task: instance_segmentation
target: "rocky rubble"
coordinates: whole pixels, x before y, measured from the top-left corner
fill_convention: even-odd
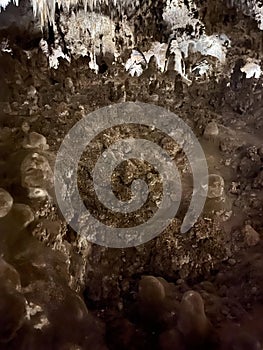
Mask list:
[[[13,168],[7,169],[8,180],[13,179],[12,191],[14,198],[5,190],[1,188],[1,213],[0,224],[1,236],[0,251],[2,257],[0,261],[1,327],[0,338],[1,348],[6,349],[47,349],[58,349],[79,347],[97,349],[106,349],[103,340],[103,325],[89,314],[84,302],[77,293],[69,287],[70,281],[66,255],[47,248],[34,237],[34,228],[41,223],[41,215],[39,211],[39,199],[42,206],[47,199],[40,196],[32,196],[32,189],[45,193],[47,188],[51,189],[52,172],[47,158],[25,147],[26,151],[21,151],[25,144],[22,133],[16,146],[15,153],[9,155],[9,160],[21,170],[21,174],[12,174]],[[35,133],[30,133],[29,142],[34,148],[47,149],[47,144],[43,135]],[[53,220],[56,236],[59,232],[61,226]],[[83,338],[83,329],[89,328],[88,332]],[[46,231],[50,235],[50,230],[47,225]],[[30,191],[24,192],[23,187]],[[24,203],[16,202],[23,199]],[[48,225],[52,227],[51,220]],[[7,181],[5,185],[10,186]]]
[[[9,192],[13,199],[9,204],[9,212],[0,220],[1,236],[1,250],[4,257],[17,271],[22,287],[15,292],[3,291],[5,298],[19,305],[20,313],[10,314],[10,327],[3,339],[6,348],[20,348],[52,347],[54,334],[58,334],[54,348],[93,347],[103,348],[105,342],[111,348],[144,348],[153,342],[151,334],[153,328],[158,335],[159,349],[172,349],[176,345],[180,348],[191,348],[192,344],[188,343],[187,332],[197,332],[188,325],[188,311],[179,311],[189,308],[180,304],[185,292],[191,306],[191,291],[194,286],[193,302],[200,306],[204,302],[207,317],[215,334],[208,342],[213,349],[219,344],[235,347],[219,327],[227,320],[233,324],[238,320],[245,319],[249,308],[260,300],[260,274],[261,260],[257,255],[248,262],[249,268],[243,267],[243,272],[253,270],[255,275],[249,277],[251,284],[245,295],[237,300],[240,286],[232,280],[233,268],[239,270],[244,258],[232,257],[249,244],[251,249],[260,249],[260,219],[255,208],[246,207],[245,226],[257,215],[257,222],[254,227],[259,233],[240,238],[242,224],[239,230],[234,220],[239,220],[239,208],[245,205],[244,197],[250,194],[247,183],[251,181],[251,188],[261,191],[258,171],[262,157],[259,147],[252,148],[248,144],[238,158],[233,151],[240,147],[239,138],[244,140],[243,134],[224,125],[221,117],[206,111],[216,123],[217,132],[209,135],[205,116],[197,119],[197,126],[201,123],[200,134],[211,171],[210,200],[226,200],[229,196],[234,201],[233,216],[228,222],[207,213],[186,238],[176,234],[181,222],[179,217],[163,235],[143,246],[122,251],[118,251],[95,246],[79,237],[66,226],[56,210],[52,179],[54,155],[63,137],[69,128],[86,113],[101,105],[96,96],[99,90],[105,104],[119,101],[123,89],[128,100],[140,98],[150,102],[153,93],[158,94],[160,102],[172,109],[178,108],[172,97],[177,86],[183,95],[184,88],[176,76],[169,77],[164,81],[160,73],[155,73],[155,85],[150,85],[144,76],[125,81],[105,77],[106,84],[101,84],[99,78],[87,71],[92,85],[88,82],[86,77],[76,78],[79,73],[72,67],[70,82],[56,72],[52,72],[52,78],[59,82],[53,86],[48,77],[38,73],[42,83],[38,87],[40,97],[37,102],[37,112],[24,109],[23,96],[28,96],[28,89],[22,89],[16,105],[10,100],[10,116],[17,112],[16,118],[6,120],[2,130],[1,147],[4,164],[2,182],[3,193]],[[243,327],[239,328],[237,343],[257,345],[261,341],[260,332],[250,340]],[[222,280],[220,271],[213,282],[194,283],[190,280],[209,275],[214,270],[228,270]],[[180,115],[194,126],[196,121],[188,119],[188,113],[197,107],[183,103]],[[253,175],[242,173],[244,158],[256,165]],[[177,160],[178,148],[173,148],[169,141],[160,138],[161,143]],[[125,167],[119,173],[125,183],[130,184],[131,178]],[[227,136],[233,148],[224,150],[221,145]],[[233,182],[240,185],[231,193],[227,192]],[[134,162],[134,173],[143,171]],[[162,277],[145,276],[140,280],[140,276],[149,273]],[[65,328],[62,323],[72,330],[65,335]],[[196,336],[198,341],[202,344],[204,336]],[[102,319],[104,326],[92,314]],[[194,86],[188,93],[195,93]],[[138,83],[142,84],[142,89],[138,90]],[[231,235],[227,235],[229,224]],[[138,307],[136,300],[138,291]]]

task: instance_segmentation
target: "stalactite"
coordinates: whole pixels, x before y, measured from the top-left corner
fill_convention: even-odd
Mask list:
[[[120,10],[121,8],[121,1],[116,0],[56,0],[30,0],[32,4],[33,10],[34,15],[39,18],[42,26],[44,26],[47,22],[54,23],[55,16],[55,12],[56,4],[63,7],[68,9],[75,6],[79,5],[83,5],[84,9],[87,10],[88,8],[92,11],[97,8],[103,5],[108,6],[110,1],[112,2],[112,4]],[[19,5],[19,0],[0,0],[0,12],[2,7],[4,10],[8,4],[12,2],[17,6]],[[124,0],[124,2],[129,1],[130,0]]]
[[[86,11],[88,8],[92,11],[97,8],[103,5],[109,6],[111,4],[120,11],[124,5],[136,5],[137,1],[125,0],[31,0],[32,5],[33,7],[34,15],[38,17],[43,27],[48,21],[52,24],[54,23],[55,13],[55,9],[56,3],[60,6],[62,6],[68,9],[72,6],[80,5],[81,3]],[[255,18],[258,23],[259,28],[263,31],[263,9],[262,0],[226,0],[226,5],[232,7],[234,6],[242,10],[242,12]],[[180,12],[187,8],[182,0],[167,0],[167,7],[176,4],[175,8],[176,7],[180,8],[179,13],[173,14],[173,19],[179,22],[182,15]],[[19,0],[0,0],[0,13],[1,9],[5,9],[8,4],[12,2],[17,6],[19,5]]]
[[[17,6],[19,5],[19,0],[12,0],[14,1],[10,0],[0,0],[0,11],[1,13],[1,9],[5,9],[8,4],[12,2]]]

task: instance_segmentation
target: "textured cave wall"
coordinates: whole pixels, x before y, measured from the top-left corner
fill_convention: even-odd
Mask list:
[[[77,58],[81,56],[88,56],[91,61],[90,67],[98,71],[97,60],[101,62],[101,57],[108,53],[116,59],[121,56],[120,60],[125,61],[127,54],[127,49],[137,48],[142,54],[140,63],[148,65],[150,58],[154,55],[161,70],[165,69],[164,64],[159,62],[166,60],[169,54],[175,56],[175,69],[182,75],[186,77],[184,63],[178,62],[187,58],[189,45],[194,45],[194,51],[198,51],[205,55],[212,55],[221,61],[228,50],[224,50],[231,41],[225,35],[231,33],[232,27],[246,17],[250,16],[255,25],[261,28],[262,5],[260,1],[248,1],[239,3],[234,1],[205,1],[159,0],[153,3],[148,0],[134,2],[126,1],[86,1],[82,2],[74,1],[61,2],[49,1],[35,1],[23,0],[18,4],[9,4],[0,15],[0,28],[2,37],[6,36],[6,27],[12,27],[9,34],[11,40],[27,47],[35,45],[41,36],[47,41],[48,45],[41,43],[43,49],[47,54],[52,56],[50,65],[57,68],[57,58],[61,57],[66,59]],[[161,47],[154,43],[162,43]],[[136,60],[140,60],[138,54]],[[26,40],[29,35],[31,39]]]
[[[117,63],[117,71],[120,76],[124,74],[145,77],[150,80],[150,90],[154,91],[166,83],[157,81],[156,74],[164,74],[160,79],[169,81],[167,89],[169,96],[168,105],[172,105],[173,99],[179,98],[177,102],[179,107],[185,98],[189,103],[189,109],[193,108],[190,95],[198,94],[198,82],[208,84],[207,96],[202,98],[204,109],[206,104],[212,105],[216,113],[222,114],[222,106],[226,105],[236,112],[241,114],[248,110],[253,111],[255,101],[253,96],[259,96],[260,82],[260,61],[262,53],[262,38],[256,21],[251,17],[246,15],[232,4],[230,11],[223,0],[215,2],[206,1],[186,2],[171,0],[158,2],[153,5],[151,1],[143,1],[139,4],[135,3],[125,2],[121,9],[112,2],[108,8],[104,3],[99,7],[94,6],[93,12],[85,11],[81,4],[77,9],[57,6],[53,26],[49,25],[42,32],[39,20],[35,19],[33,11],[28,1],[21,2],[20,6],[10,5],[0,15],[12,27],[14,23],[14,17],[19,11],[24,14],[23,20],[16,22],[15,30],[6,31],[7,23],[2,30],[2,52],[7,64],[2,66],[4,81],[1,87],[1,99],[7,101],[10,96],[22,104],[23,96],[11,90],[7,82],[14,71],[7,54],[18,58],[21,70],[19,74],[15,73],[14,80],[22,92],[28,94],[22,83],[23,79],[41,89],[37,76],[47,75],[53,84],[62,84],[63,88],[57,100],[63,99],[64,88],[74,92],[71,80],[63,82],[64,76],[72,63],[74,73],[79,62],[90,68],[90,79],[95,79],[91,72],[105,73],[112,68],[115,75],[113,63]],[[136,90],[137,79],[129,81],[125,78],[125,83],[115,84],[111,98],[114,102],[125,98],[127,87]],[[18,35],[19,31],[32,33],[31,27],[35,29],[36,38],[30,42],[31,34],[22,39]],[[244,86],[256,91],[248,98],[244,98]],[[82,83],[84,88],[88,82],[83,80],[77,71],[78,82],[75,84],[80,88]],[[37,77],[32,76],[25,68],[29,62]],[[81,242],[85,256],[90,250],[89,244]],[[245,81],[248,74],[256,75],[257,79]],[[49,103],[47,98],[41,97],[43,106]],[[184,261],[183,252],[178,261],[178,266]],[[149,100],[156,98],[156,94],[150,92]],[[35,105],[29,108],[30,113],[34,113]],[[134,95],[133,99],[139,98],[135,91]],[[47,73],[47,64],[52,67]],[[144,252],[146,261],[149,252]],[[240,36],[242,30],[247,34]],[[196,105],[201,102],[197,98]],[[80,284],[84,284],[82,276]],[[174,87],[174,92],[169,92]]]
[[[35,16],[29,2],[21,2],[20,6],[11,5],[0,14],[1,38],[1,75],[3,82],[0,87],[1,121],[7,118],[3,125],[8,126],[1,136],[1,146],[5,151],[5,161],[11,154],[8,188],[11,192],[16,187],[10,184],[13,177],[18,184],[19,164],[26,156],[29,161],[31,139],[27,128],[45,135],[47,139],[37,148],[50,174],[50,163],[67,129],[87,113],[104,105],[127,100],[142,100],[149,103],[156,103],[179,113],[195,130],[198,136],[202,135],[207,122],[218,125],[220,148],[225,154],[209,154],[218,166],[222,165],[222,156],[225,163],[237,168],[245,179],[239,177],[231,191],[241,192],[236,201],[242,208],[242,185],[245,198],[254,208],[245,207],[244,212],[257,230],[262,226],[262,219],[258,214],[262,203],[249,196],[247,188],[260,187],[262,182],[260,175],[249,181],[250,171],[257,173],[261,167],[262,151],[244,145],[242,132],[251,116],[260,133],[262,122],[260,112],[262,84],[261,70],[262,50],[262,35],[253,11],[245,12],[251,2],[246,2],[242,7],[232,1],[191,1],[164,1],[125,2],[121,9],[113,2],[85,10],[81,3],[77,8],[56,7],[54,24],[41,28],[40,15]],[[172,281],[178,280],[175,287],[177,298],[188,288],[184,279],[206,277],[222,262],[229,264],[228,279],[223,287],[234,295],[236,291],[229,287],[232,282],[239,286],[238,265],[234,271],[232,255],[243,244],[235,242],[236,231],[230,239],[217,222],[201,220],[186,238],[177,234],[180,223],[176,221],[171,230],[144,246],[118,251],[92,245],[69,230],[66,224],[58,217],[51,199],[42,209],[33,197],[31,205],[38,220],[29,223],[22,220],[23,229],[10,225],[19,214],[16,206],[0,227],[6,233],[1,236],[3,244],[2,255],[20,274],[22,287],[14,276],[2,299],[8,303],[10,292],[19,307],[19,316],[14,312],[10,328],[6,333],[0,335],[5,342],[12,338],[10,349],[20,343],[26,348],[52,348],[54,339],[56,347],[103,349],[103,326],[96,323],[77,293],[83,292],[89,308],[99,308],[102,315],[111,302],[119,310],[132,303],[136,284],[142,274],[160,275]],[[251,276],[253,285],[261,281],[260,259],[256,257],[256,268]],[[243,150],[240,164],[230,152]],[[250,271],[249,261],[244,260],[243,279]],[[12,272],[12,268],[1,261],[2,270],[7,274]],[[246,300],[250,295],[245,286],[240,300]],[[231,130],[232,120],[237,120],[238,132]],[[220,288],[225,276],[219,276],[216,287]],[[41,149],[47,142],[51,145],[49,150]],[[213,151],[216,145],[212,142],[207,148]],[[235,304],[233,308],[237,314],[241,312]],[[49,190],[43,185],[41,195]],[[25,198],[25,190],[19,198]],[[27,322],[22,323],[25,313]],[[18,336],[13,337],[18,328]]]
[[[11,43],[19,44],[22,48],[29,49],[35,47],[38,43],[43,34],[42,33],[40,23],[38,18],[33,15],[32,6],[29,0],[21,0],[18,7],[14,4],[10,3],[6,6],[5,10],[0,11],[0,35],[2,39],[8,37]]]
[[[121,63],[127,63],[125,67],[133,75],[140,75],[153,57],[159,69],[163,71],[171,67],[181,75],[187,83],[192,83],[188,76],[191,70],[198,71],[207,76],[224,71],[225,58],[231,43],[231,33],[235,34],[242,23],[246,18],[251,17],[252,31],[256,33],[261,27],[261,13],[262,9],[260,1],[248,1],[241,4],[229,1],[205,1],[159,0],[153,3],[148,0],[133,2],[128,1],[86,2],[69,1],[65,3],[52,1],[35,1],[23,0],[18,7],[14,4],[9,4],[0,15],[0,29],[2,38],[8,36],[10,41],[26,49],[39,45],[49,59],[49,65],[54,68],[58,68],[59,58],[69,61],[81,57],[88,57],[90,68],[97,72],[103,70],[115,60]],[[203,57],[195,66],[189,69],[188,60],[191,55],[190,46],[193,53],[200,52]],[[262,44],[258,38],[254,41],[252,32],[252,44],[259,45],[258,55]],[[211,57],[215,57],[218,61],[208,62]],[[8,35],[5,29],[9,26]]]

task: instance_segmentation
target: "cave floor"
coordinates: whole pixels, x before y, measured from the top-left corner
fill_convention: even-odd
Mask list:
[[[0,150],[1,154],[0,187],[4,188],[14,197],[14,202],[29,205],[35,217],[26,224],[24,216],[11,212],[8,217],[0,219],[1,239],[1,253],[4,259],[18,271],[21,282],[20,292],[27,301],[27,305],[42,305],[38,315],[48,315],[49,325],[40,327],[41,320],[32,311],[26,322],[13,326],[16,311],[12,310],[6,333],[0,331],[1,348],[14,349],[105,349],[104,340],[109,349],[174,349],[177,341],[172,333],[176,323],[176,315],[183,294],[191,289],[199,292],[203,299],[206,313],[218,338],[212,345],[202,345],[212,349],[245,349],[241,343],[252,344],[251,349],[259,349],[257,342],[263,342],[263,318],[262,301],[263,289],[262,222],[263,185],[262,110],[262,80],[247,79],[233,74],[230,83],[197,80],[190,86],[186,86],[174,71],[160,72],[150,67],[139,77],[129,77],[118,63],[97,75],[91,72],[85,58],[69,63],[61,62],[58,70],[49,70],[43,54],[36,49],[29,60],[24,51],[11,55],[3,53],[1,57],[2,83],[0,89],[1,119]],[[49,150],[32,149],[48,159],[52,168],[56,153],[63,139],[72,126],[87,114],[102,107],[124,101],[138,101],[161,106],[175,113],[189,125],[198,137],[207,157],[209,172],[222,176],[225,182],[225,202],[219,209],[208,203],[203,215],[191,231],[182,237],[178,231],[181,221],[180,216],[158,237],[142,246],[124,249],[114,249],[102,247],[86,242],[65,223],[58,211],[52,187],[44,188],[48,195],[44,198],[28,198],[27,191],[21,184],[20,167],[24,157],[33,151],[24,148],[23,143],[31,131],[45,136]],[[165,301],[156,307],[153,286],[151,311],[140,299],[139,283],[143,275],[165,278],[166,294]],[[87,175],[83,166],[80,170],[79,183],[83,196],[87,200]],[[204,132],[209,122],[215,122],[220,132],[217,137],[204,137]],[[89,312],[84,327],[77,315],[85,309],[84,301]],[[232,334],[236,334],[239,348],[229,345]],[[87,151],[83,158],[83,163],[96,154]],[[125,197],[126,187],[117,182],[117,187]],[[97,140],[107,147],[107,136]],[[108,138],[114,141],[116,137],[109,133]],[[65,327],[70,330],[65,337]],[[251,339],[242,340],[248,334]],[[144,175],[148,170],[143,168]]]

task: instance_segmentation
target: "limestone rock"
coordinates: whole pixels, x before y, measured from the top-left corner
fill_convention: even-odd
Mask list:
[[[219,134],[219,129],[217,123],[215,121],[211,121],[213,122],[208,123],[204,131],[204,135],[203,133],[204,138],[209,139],[211,139],[217,137]]]
[[[7,342],[11,340],[15,335],[18,330],[22,325],[25,319],[25,307],[26,303],[25,299],[19,292],[12,288],[1,286],[0,289],[0,342]]]
[[[36,132],[30,132],[25,138],[23,142],[23,147],[26,149],[39,149],[44,151],[45,150],[49,149],[46,138],[42,135]]]
[[[248,178],[257,176],[259,174],[261,166],[261,160],[259,156],[257,154],[252,160],[251,157],[246,156],[242,158],[239,165],[239,169],[243,177]]]
[[[214,198],[220,198],[224,193],[224,180],[220,175],[214,174],[210,174],[209,177],[209,184],[207,197],[211,199]]]
[[[30,129],[30,126],[28,122],[24,121],[21,126],[21,130],[25,133],[28,133]]]
[[[13,207],[12,212],[14,218],[17,222],[21,224],[22,227],[27,227],[30,223],[34,221],[34,215],[31,209],[28,205],[17,203],[15,203]]]
[[[231,334],[231,339],[228,340],[226,344],[223,344],[221,350],[261,350],[262,348],[259,341],[249,334],[248,333],[239,331],[238,333]]]
[[[32,199],[44,199],[48,197],[49,197],[49,196],[48,192],[44,189],[38,188],[29,188],[28,197]]]
[[[26,188],[44,188],[50,187],[53,181],[53,173],[48,161],[46,157],[38,153],[32,153],[25,157],[21,165],[21,178],[22,186]]]
[[[182,335],[175,329],[170,329],[172,330],[165,331],[160,335],[159,340],[159,349],[162,350],[174,350],[178,349],[182,350],[186,350]]]
[[[67,77],[64,82],[64,84],[66,91],[71,92],[69,93],[74,93],[75,89],[74,84],[71,78],[69,77]]]
[[[7,127],[2,127],[4,128],[0,128],[0,146],[4,145],[8,143],[9,143],[9,141],[12,135],[12,131],[11,129]]]
[[[172,287],[173,285],[169,283],[161,277],[147,276],[143,276],[139,284],[139,295],[138,293],[139,302],[140,314],[143,319],[151,325],[161,323],[167,325],[172,323],[173,325],[177,312],[178,308],[178,304],[175,298],[174,292]]]
[[[146,338],[145,334],[132,323],[128,320],[122,317],[118,317],[111,320],[108,325],[107,329],[107,333],[108,343],[115,349],[144,349],[147,345]]]
[[[30,86],[27,92],[27,97],[30,101],[31,103],[36,104],[37,104],[38,100],[38,94],[36,88],[34,86]]]
[[[2,188],[0,188],[0,218],[1,218],[7,215],[11,209],[13,204],[13,199],[12,197],[7,191]]]
[[[179,314],[178,319],[178,330],[183,334],[186,343],[190,346],[196,346],[196,348],[203,345],[207,342],[210,337],[211,325],[205,313],[203,299],[199,293],[191,290],[184,294],[181,302]]]
[[[262,189],[263,187],[263,170],[261,170],[259,174],[257,176],[253,182],[253,187],[257,189]]]
[[[157,306],[164,301],[165,297],[165,290],[163,285],[156,277],[150,276],[143,276],[140,282],[139,287],[139,297],[142,303],[145,304],[153,306]]]
[[[245,236],[245,240],[248,246],[253,246],[257,245],[260,240],[260,238],[259,233],[255,230],[254,229],[251,225],[245,225],[243,232]]]
[[[0,281],[1,285],[11,286],[12,287],[19,291],[21,288],[21,284],[20,277],[17,271],[13,266],[9,264],[2,258],[0,258]]]

